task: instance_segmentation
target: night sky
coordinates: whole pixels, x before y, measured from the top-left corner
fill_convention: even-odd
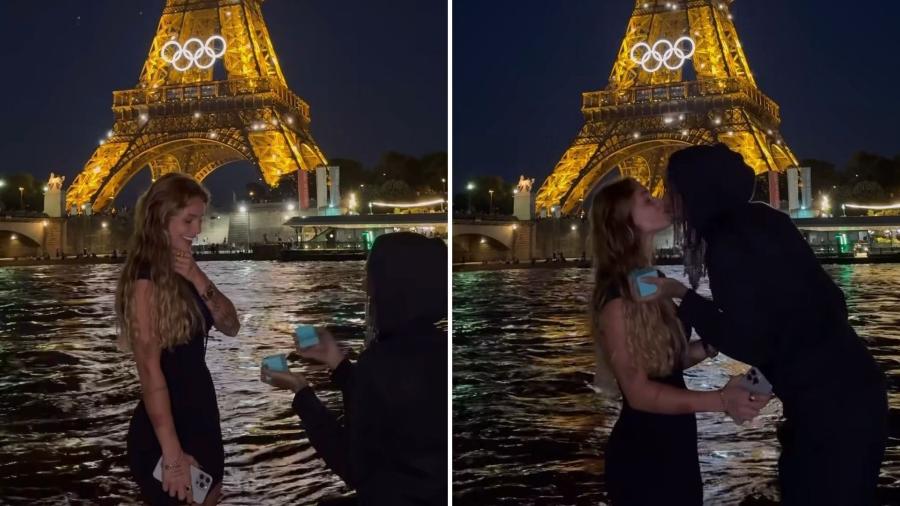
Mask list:
[[[356,159],[371,168],[384,152],[393,150],[416,156],[447,149],[447,4],[440,0],[395,0],[380,2],[365,0],[266,0],[262,11],[289,87],[311,105],[312,134],[327,157]],[[3,52],[0,86],[4,113],[0,128],[0,173],[28,172],[45,181],[51,171],[64,174],[69,185],[112,124],[112,91],[135,88],[164,5],[164,0],[1,0],[0,5],[0,46]],[[217,202],[231,201],[231,190],[259,177],[248,163],[240,162],[220,168],[205,180]],[[144,170],[132,180],[117,203],[126,204],[150,183],[149,170]]]
[[[457,0],[453,4],[453,178],[456,192],[475,174],[496,174],[516,182],[520,173],[536,178],[537,186],[545,179],[584,123],[580,112],[581,92],[604,89],[635,2],[628,0],[491,0]],[[889,156],[900,154],[897,123],[900,118],[900,61],[896,53],[900,3],[878,0],[833,3],[816,0],[738,0],[731,6],[739,36],[759,87],[781,106],[783,137],[799,159],[818,158],[843,166],[858,149]]]

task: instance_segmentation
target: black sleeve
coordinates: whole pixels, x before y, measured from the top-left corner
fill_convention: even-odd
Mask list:
[[[329,468],[343,480],[349,487],[356,487],[350,463],[349,426],[343,426],[332,412],[328,410],[310,387],[305,387],[297,392],[292,405],[295,412],[300,418],[311,444]],[[332,380],[342,389],[345,414],[344,420],[349,423],[349,411],[352,404],[355,366],[346,358],[332,373]]]
[[[683,328],[685,337],[689,342],[691,337],[693,330],[690,324],[679,311],[676,311],[677,316],[678,316]],[[660,278],[664,278],[668,277],[660,270],[657,270],[657,273]]]
[[[715,251],[710,255],[708,268],[714,300],[707,299],[689,289],[678,308],[679,316],[685,324],[694,328],[703,340],[731,357],[746,363],[756,365],[768,363],[770,348],[765,342],[770,338],[764,304],[766,300],[763,282],[769,274],[765,272],[766,264],[752,258],[746,247],[742,247],[733,238],[724,238],[717,242]]]

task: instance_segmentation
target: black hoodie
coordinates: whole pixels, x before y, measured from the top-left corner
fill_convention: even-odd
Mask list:
[[[883,378],[870,354],[848,322],[844,295],[822,268],[808,244],[786,214],[760,202],[750,202],[755,182],[754,173],[738,154],[721,144],[714,146],[697,146],[672,154],[668,170],[668,184],[681,198],[681,205],[689,226],[697,231],[707,246],[705,259],[713,301],[708,300],[689,290],[678,312],[708,342],[733,358],[758,367],[774,386],[775,392],[783,401],[786,415],[812,391],[853,391],[862,385],[880,388]]]
[[[332,372],[332,380],[343,392],[344,420],[341,424],[308,387],[298,391],[293,402],[294,410],[301,418],[310,442],[329,467],[358,493],[359,504],[394,506],[447,504],[447,334],[435,325],[447,315],[447,249],[443,241],[405,232],[382,235],[375,241],[366,267],[378,338],[364,350],[355,364],[346,359]]]

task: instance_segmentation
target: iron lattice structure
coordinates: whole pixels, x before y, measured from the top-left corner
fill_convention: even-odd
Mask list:
[[[777,193],[777,174],[798,163],[779,133],[780,113],[778,105],[759,90],[739,40],[730,12],[731,0],[637,0],[605,90],[582,93],[582,108],[585,124],[541,187],[536,198],[537,212],[552,212],[556,207],[563,215],[578,212],[591,191],[600,183],[616,173],[636,178],[658,196],[664,192],[663,177],[667,160],[672,153],[690,145],[722,142],[740,154],[758,175],[769,171],[771,187]],[[641,66],[641,58],[647,50],[634,47],[642,43],[652,46],[661,39],[675,41],[688,36],[694,41],[694,53],[677,68],[678,56],[673,54],[672,65],[662,65],[655,71],[658,61]],[[657,50],[663,55],[669,46],[662,44]],[[682,43],[685,54],[690,46]]]
[[[88,204],[98,210],[106,207],[137,172],[149,166],[153,180],[164,174],[176,171],[189,174],[201,180],[223,164],[247,159],[257,166],[265,182],[274,187],[282,176],[299,169],[309,171],[328,162],[311,136],[309,106],[288,88],[261,12],[261,0],[167,0],[136,88],[113,92],[114,126],[102,141],[66,193],[66,208]],[[205,69],[196,64],[180,72],[171,62],[173,47],[163,49],[171,40],[194,51],[198,44],[187,45],[191,38],[206,40],[215,34],[224,39],[224,53],[219,61]],[[302,201],[306,193],[305,178],[298,178]],[[215,80],[213,74],[223,66],[225,79]]]

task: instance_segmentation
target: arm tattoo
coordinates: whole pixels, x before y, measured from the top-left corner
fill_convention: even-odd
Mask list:
[[[228,335],[232,336],[236,335],[240,327],[235,307],[229,299],[216,288],[214,284],[210,282],[205,290],[201,293],[201,297],[207,305],[213,317],[214,323],[217,329]]]

